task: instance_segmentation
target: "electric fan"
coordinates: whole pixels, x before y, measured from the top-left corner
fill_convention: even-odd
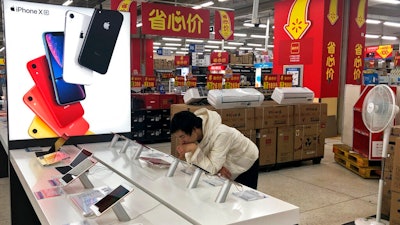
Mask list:
[[[387,153],[389,141],[389,137],[391,133],[391,129],[394,122],[394,119],[400,108],[396,104],[395,95],[391,88],[387,85],[379,84],[372,88],[367,94],[363,102],[362,109],[362,119],[366,127],[371,133],[375,133],[384,132],[383,139],[382,155],[381,174],[379,182],[379,188],[377,204],[377,209],[376,218],[359,218],[355,220],[355,225],[373,225],[388,224],[388,222],[381,219],[382,196],[383,190],[384,164],[387,157]]]

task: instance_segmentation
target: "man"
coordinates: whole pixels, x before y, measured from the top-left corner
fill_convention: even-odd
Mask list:
[[[224,125],[220,116],[217,112],[209,110],[205,108],[201,108],[193,113],[189,111],[182,111],[175,114],[171,121],[171,133],[179,139],[179,144],[176,149],[180,158],[185,158],[188,163],[194,164],[213,174],[219,174],[227,178],[257,190],[258,172],[258,158],[259,152],[257,146],[248,138],[244,136],[241,132],[234,128]]]

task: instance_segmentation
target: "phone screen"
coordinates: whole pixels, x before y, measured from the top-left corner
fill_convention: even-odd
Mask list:
[[[119,200],[124,196],[129,193],[129,190],[128,190],[124,187],[121,185],[119,186],[111,192],[98,202],[94,205],[98,207],[98,211],[101,213],[103,212]]]
[[[82,149],[72,162],[69,164],[73,167],[77,166],[78,164],[88,157],[92,155],[92,153],[84,149]]]
[[[66,174],[62,177],[62,180],[67,184],[73,180],[76,176],[68,173]]]
[[[64,32],[45,32],[43,36],[48,63],[51,74],[53,86],[56,98],[57,103],[61,105],[69,104],[73,103],[78,102],[85,99],[86,95],[85,90],[83,85],[74,84],[65,82],[63,78],[63,66],[64,36]]]

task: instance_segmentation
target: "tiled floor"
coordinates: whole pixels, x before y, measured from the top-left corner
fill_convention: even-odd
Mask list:
[[[334,155],[332,149],[333,144],[340,143],[340,138],[327,138],[325,146],[325,155],[320,164],[313,165],[311,161],[307,161],[298,167],[283,168],[268,172],[260,172],[258,190],[300,207],[300,225],[341,225],[353,221],[357,218],[370,216],[376,214],[376,207],[378,187],[378,179],[364,179],[337,164],[334,160]],[[8,178],[0,178],[0,225],[10,225],[9,200],[9,185]],[[148,145],[154,148],[169,153],[170,151],[170,143],[162,143],[158,144]]]

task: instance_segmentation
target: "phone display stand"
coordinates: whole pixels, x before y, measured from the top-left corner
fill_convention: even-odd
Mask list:
[[[228,179],[227,178],[224,182],[224,183],[221,188],[216,198],[215,202],[218,203],[224,203],[226,200],[226,198],[229,192],[230,188],[232,184],[232,182]]]
[[[172,163],[169,168],[166,176],[169,177],[173,177],[177,167],[180,161],[178,158],[175,158],[173,162]]]
[[[188,185],[187,188],[190,189],[196,188],[200,177],[203,171],[200,168],[196,168]]]
[[[116,134],[115,133],[111,141],[109,146],[110,148],[115,146],[116,143],[121,139],[125,140],[125,141],[119,152],[121,153],[125,153],[131,141],[130,139],[122,135]]]
[[[78,177],[82,184],[86,189],[94,188],[94,186],[89,179],[86,174],[87,173],[84,173],[82,174]]]
[[[120,136],[119,134],[114,134],[114,135],[110,143],[109,147],[114,147],[117,141],[119,140]]]
[[[124,222],[130,221],[131,219],[124,208],[123,207],[119,201],[118,203],[116,203],[113,207],[112,205],[112,209],[116,215],[119,221]]]
[[[130,139],[127,139],[126,137],[124,144],[121,149],[120,152],[121,153],[125,153],[130,143]]]
[[[132,158],[133,159],[138,160],[144,148],[144,146],[139,143],[135,143],[138,145],[139,145],[136,150]]]

